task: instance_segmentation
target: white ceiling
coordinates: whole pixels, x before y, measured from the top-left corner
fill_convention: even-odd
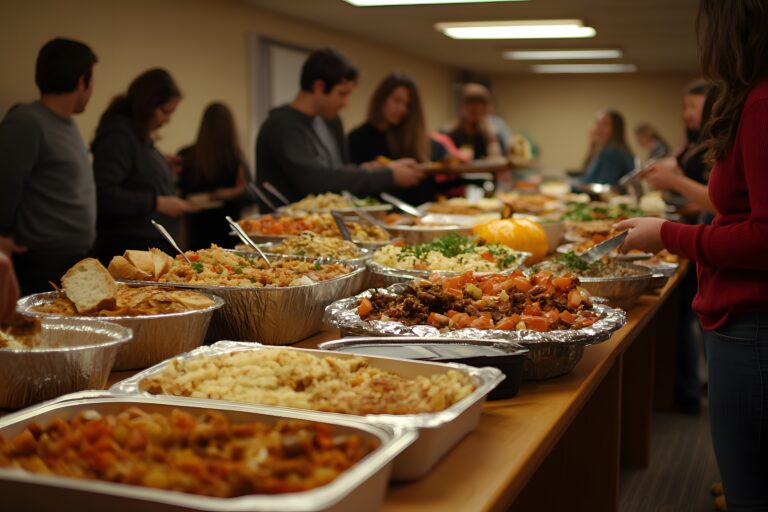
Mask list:
[[[671,72],[695,72],[698,67],[695,37],[696,0],[537,0],[478,4],[356,8],[341,0],[243,0],[254,6],[352,35],[462,69],[482,73],[527,73],[530,63],[508,61],[501,58],[502,51],[509,49],[570,48],[622,48],[625,58],[610,61],[637,64],[640,73]],[[582,19],[597,30],[597,36],[589,39],[521,41],[460,41],[450,39],[433,29],[434,23],[442,21],[477,21],[523,19],[573,19]]]

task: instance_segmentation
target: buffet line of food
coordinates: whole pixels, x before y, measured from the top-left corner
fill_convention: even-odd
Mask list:
[[[215,246],[172,256],[153,248],[136,248],[115,256],[106,268],[90,257],[70,268],[54,291],[21,298],[15,319],[0,328],[0,407],[20,410],[0,418],[0,485],[14,507],[55,502],[64,508],[83,499],[109,509],[262,510],[372,510],[382,502],[389,481],[419,480],[477,424],[485,401],[515,397],[522,379],[550,379],[571,372],[589,345],[605,341],[626,323],[626,312],[642,294],[662,286],[678,267],[670,254],[611,254],[588,264],[580,254],[615,234],[612,226],[618,218],[646,213],[624,203],[586,203],[582,197],[516,194],[474,201],[450,199],[417,207],[419,215],[396,213],[375,199],[325,194],[309,197],[274,214],[244,219],[238,223],[257,244],[226,249]],[[285,347],[329,327],[339,328],[342,337],[313,350]],[[104,390],[112,370],[134,370],[134,375]],[[344,214],[345,231],[334,214]]]

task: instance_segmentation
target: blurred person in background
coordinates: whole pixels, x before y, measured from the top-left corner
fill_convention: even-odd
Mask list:
[[[670,152],[669,146],[666,142],[652,125],[648,123],[642,123],[635,127],[635,134],[637,142],[648,153],[647,160],[658,159],[668,156]]]
[[[711,224],[688,225],[652,218],[630,219],[617,224],[616,229],[630,229],[622,250],[638,249],[655,252],[663,248],[696,262],[699,287],[692,305],[703,327],[709,377],[709,414],[712,438],[725,495],[719,506],[733,512],[768,510],[768,352],[768,183],[768,34],[768,4],[761,0],[700,0],[697,33],[704,75],[714,82],[716,90],[710,119],[703,129],[707,150],[705,161],[713,163],[709,181],[709,195],[717,213]]]
[[[97,238],[94,253],[106,265],[114,255],[120,255],[127,249],[146,249],[150,247],[157,247],[172,254],[173,249],[155,229],[149,220],[154,220],[165,226],[172,236],[178,237],[181,215],[195,210],[191,204],[177,196],[175,181],[169,161],[154,145],[158,130],[169,122],[181,99],[181,92],[171,75],[165,69],[155,68],[144,72],[132,81],[126,93],[114,98],[100,119],[92,146],[94,175],[97,189],[98,216],[97,225]]]
[[[360,165],[375,161],[385,162],[406,158],[422,163],[442,160],[446,150],[438,143],[430,139],[426,129],[422,104],[418,90],[413,80],[407,75],[401,72],[394,72],[385,77],[374,92],[369,105],[366,122],[351,131],[348,136],[351,163]],[[418,204],[434,199],[436,191],[434,180],[428,176],[416,187],[395,187],[392,191],[396,196],[412,204]]]
[[[233,239],[229,234],[230,228],[225,218],[227,215],[235,219],[239,219],[243,207],[250,203],[246,190],[249,175],[240,145],[233,115],[229,108],[223,103],[212,103],[205,109],[195,144],[179,150],[182,170],[178,184],[182,196],[194,204],[200,203],[221,202],[221,206],[211,207],[187,215],[185,219],[187,227],[186,234],[187,245],[194,250],[205,248],[214,243],[222,247],[231,247]]]
[[[14,314],[18,298],[19,300],[20,290],[11,259],[6,253],[0,251],[0,323],[9,318]]]
[[[57,282],[66,271],[90,251],[96,235],[96,194],[91,164],[86,146],[73,119],[73,115],[82,113],[88,104],[94,87],[93,70],[97,58],[89,46],[77,41],[58,38],[50,41],[41,48],[36,60],[35,81],[40,93],[39,101],[12,106],[0,124],[0,250],[13,259],[22,294],[26,295],[51,290],[49,281]]]
[[[503,157],[506,153],[506,149],[503,145],[491,118],[492,108],[490,93],[486,87],[477,83],[468,83],[463,86],[461,94],[461,110],[459,118],[446,130],[446,134],[450,137],[455,145],[461,150],[471,154],[467,155],[469,160],[476,160],[491,157]]]
[[[614,185],[618,183],[621,177],[631,171],[634,167],[634,158],[627,145],[625,135],[625,124],[623,116],[616,110],[607,109],[599,112],[592,132],[590,136],[592,143],[590,150],[591,158],[579,180],[582,183],[596,183]]]
[[[326,48],[314,51],[303,64],[300,79],[300,90],[291,103],[272,110],[260,128],[256,145],[256,180],[261,189],[264,182],[268,182],[290,201],[295,202],[310,194],[347,191],[360,197],[372,195],[398,187],[413,187],[419,184],[423,176],[412,159],[395,160],[385,165],[376,162],[354,165],[349,163],[349,151],[339,113],[346,105],[357,84],[358,70],[345,56],[334,49]],[[270,208],[265,203],[262,208]]]

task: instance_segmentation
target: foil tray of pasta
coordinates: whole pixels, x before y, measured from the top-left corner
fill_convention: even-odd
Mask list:
[[[85,392],[68,396],[0,418],[0,491],[9,510],[47,510],[55,503],[59,510],[80,510],[85,503],[92,510],[159,512],[164,510],[277,512],[322,511],[349,512],[374,509],[381,505],[395,458],[417,438],[417,432],[400,426],[376,425],[356,417],[330,417],[321,413],[167,397],[116,396],[105,392]]]
[[[487,395],[505,378],[497,368],[476,368],[455,364],[441,364],[380,357],[367,357],[316,350],[263,346],[239,342],[221,341],[207,347],[202,347],[149,369],[114,385],[110,390],[115,393],[142,394],[147,396],[166,395],[244,402],[300,409],[320,410],[332,417],[363,417],[375,423],[420,429],[420,439],[401,455],[395,463],[393,478],[397,480],[412,480],[422,477],[462,438],[476,426]]]
[[[296,236],[307,231],[323,236],[341,239],[342,235],[331,213],[294,213],[275,215],[270,214],[257,216],[239,221],[241,227],[256,243],[279,242],[288,237]],[[380,226],[351,220],[344,220],[353,242],[360,245],[388,243],[391,239],[390,234]]]
[[[386,212],[392,209],[392,205],[382,203],[377,199],[373,197],[358,198],[348,194],[340,194],[329,192],[315,195],[311,194],[300,200],[283,207],[277,209],[281,212],[294,213],[311,212],[309,213],[326,212],[333,210],[345,212],[354,212],[360,210],[375,213]]]
[[[451,277],[436,276],[430,280],[416,279],[408,283],[396,284],[384,289],[372,289],[353,297],[339,300],[326,308],[326,322],[341,329],[342,335],[383,336],[440,336],[485,339],[503,339],[518,342],[530,350],[529,361],[524,370],[524,378],[539,379],[554,377],[570,372],[583,354],[584,346],[604,341],[627,322],[625,311],[593,303],[589,292],[581,286],[579,280],[571,274],[557,276],[549,272],[541,272],[528,277],[518,270],[509,275],[468,273]]]
[[[275,242],[259,244],[259,248],[268,255],[296,256],[318,258],[328,258],[345,262],[360,263],[364,262],[371,257],[372,252],[346,240],[318,235],[310,231],[306,231],[294,237],[289,237],[279,242]],[[245,253],[252,253],[256,250],[244,244],[237,244],[234,250]]]
[[[490,273],[495,272],[505,273],[520,268],[531,253],[514,250],[499,244],[484,244],[475,238],[453,234],[441,237],[427,243],[412,245],[399,243],[385,246],[375,252],[368,264],[374,278],[375,286],[383,287],[417,278],[428,279],[431,275],[438,274],[442,276],[458,275],[469,271]]]
[[[190,264],[179,256],[171,262],[167,270],[156,275],[153,281],[140,280],[143,275],[135,272],[136,266],[131,258],[138,259],[143,251],[126,252],[124,256],[114,258],[109,267],[112,276],[134,285],[155,285],[200,290],[221,297],[226,304],[215,312],[207,335],[209,339],[233,339],[247,341],[258,341],[268,344],[289,344],[316,333],[322,329],[323,308],[335,300],[358,292],[363,286],[367,277],[365,265],[327,259],[279,256],[273,257],[271,268],[255,255],[226,250],[213,246],[208,249],[186,252]]]

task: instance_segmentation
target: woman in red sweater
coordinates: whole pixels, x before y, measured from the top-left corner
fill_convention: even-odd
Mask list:
[[[764,0],[700,0],[698,34],[704,74],[716,84],[717,94],[711,118],[706,127],[710,159],[715,162],[709,182],[709,196],[718,213],[711,225],[684,225],[651,218],[633,219],[616,224],[618,229],[631,229],[622,250],[637,248],[656,251],[664,248],[696,262],[700,286],[693,305],[704,329],[708,358],[711,432],[729,511],[768,511],[768,29],[768,3]]]

